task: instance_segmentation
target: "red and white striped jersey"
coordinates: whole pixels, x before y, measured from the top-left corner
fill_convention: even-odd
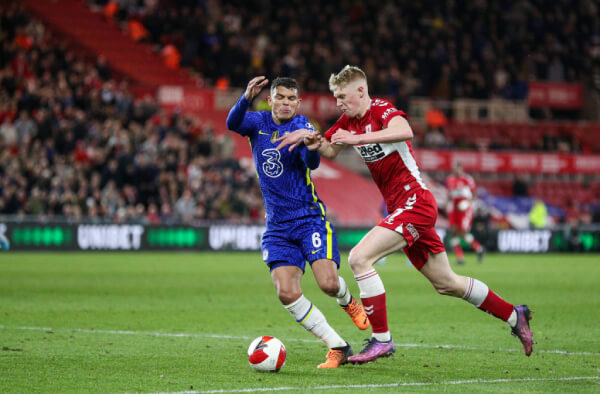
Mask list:
[[[405,195],[410,191],[420,188],[427,189],[422,179],[413,154],[411,141],[354,145],[355,149],[363,159],[368,167],[375,182],[384,198],[389,212],[395,209],[406,201]],[[406,113],[397,109],[388,101],[381,99],[372,99],[368,110],[362,118],[350,118],[344,114],[336,122],[324,135],[328,142],[338,129],[343,129],[356,134],[363,134],[377,132],[386,128],[393,117],[400,116],[407,118]]]
[[[469,174],[464,173],[460,175],[452,174],[446,179],[446,187],[448,191],[448,195],[449,199],[452,203],[452,209],[465,210],[463,209],[459,209],[459,205],[463,201],[467,201],[469,205],[475,193],[476,187],[475,181]],[[467,205],[464,202],[463,205]]]

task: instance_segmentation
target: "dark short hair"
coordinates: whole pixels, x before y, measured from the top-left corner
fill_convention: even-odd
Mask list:
[[[289,89],[295,89],[299,96],[300,92],[299,86],[296,80],[297,79],[286,77],[278,77],[272,81],[270,92],[273,93],[279,85]]]

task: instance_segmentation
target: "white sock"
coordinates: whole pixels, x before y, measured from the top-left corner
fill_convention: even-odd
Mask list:
[[[515,327],[517,323],[517,314],[514,308],[510,316],[507,321],[510,327]]]
[[[388,331],[384,333],[372,333],[372,336],[380,342],[389,342],[391,339],[391,333]]]
[[[297,322],[320,339],[330,348],[347,346],[347,344],[328,323],[321,311],[302,295],[299,299],[288,305],[283,306],[287,309]]]
[[[466,291],[462,298],[479,308],[486,298],[488,294],[489,290],[488,286],[482,282],[476,279],[469,277]]]
[[[343,277],[339,276],[339,290],[336,296],[338,304],[342,306],[348,306],[351,301],[351,296],[350,292],[347,287],[346,283]]]
[[[359,287],[361,299],[366,298],[373,297],[385,293],[385,289],[382,281],[380,277],[374,269],[373,269],[362,274],[355,276],[355,280],[356,280]]]
[[[474,238],[474,237],[471,233],[467,233],[464,238],[467,243],[470,244],[473,242]]]

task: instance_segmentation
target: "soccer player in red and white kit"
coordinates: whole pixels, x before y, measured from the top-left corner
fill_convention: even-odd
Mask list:
[[[529,325],[530,311],[527,305],[513,306],[489,289],[487,285],[476,279],[458,275],[451,269],[444,247],[434,228],[437,216],[437,204],[432,194],[425,186],[414,158],[411,143],[413,132],[407,121],[405,113],[397,109],[388,101],[369,97],[366,75],[359,67],[346,66],[337,74],[331,74],[329,86],[343,114],[324,136],[302,129],[279,138],[278,150],[289,145],[290,151],[303,142],[310,150],[316,146],[323,157],[334,159],[347,144],[353,146],[366,163],[385,200],[389,214],[370,230],[350,252],[349,263],[359,287],[361,299],[372,326],[372,335],[361,352],[347,359],[352,363],[364,363],[374,361],[380,357],[387,357],[395,352],[395,346],[388,328],[385,287],[373,265],[382,257],[403,249],[412,263],[431,283],[438,293],[462,298],[477,307],[507,322],[521,341],[527,356],[532,352],[533,340]]]
[[[446,180],[446,187],[448,191],[448,217],[451,234],[451,244],[455,252],[458,264],[464,264],[464,253],[460,242],[460,238],[464,239],[473,249],[477,254],[478,262],[482,262],[485,251],[484,247],[476,240],[470,231],[473,218],[473,201],[476,191],[476,185],[474,179],[464,171],[463,165],[458,161],[454,166],[454,171]]]

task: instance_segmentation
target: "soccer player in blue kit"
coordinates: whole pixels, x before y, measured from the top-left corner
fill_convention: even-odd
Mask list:
[[[320,164],[320,156],[316,150],[310,150],[304,146],[291,152],[287,150],[277,151],[275,140],[281,135],[302,128],[315,131],[312,125],[305,116],[296,114],[300,103],[299,88],[295,78],[277,78],[271,83],[270,94],[267,99],[272,111],[247,111],[251,102],[268,82],[263,75],[250,80],[245,92],[230,111],[227,120],[227,128],[249,138],[266,212],[266,229],[262,239],[262,257],[270,270],[273,283],[280,301],[297,322],[324,342],[329,348],[326,359],[318,368],[336,368],[345,363],[353,353],[351,346],[330,326],[322,312],[302,294],[301,281],[308,260],[318,285],[328,295],[336,298],[338,303],[348,314],[358,328],[365,330],[370,324],[362,305],[352,296],[343,278],[338,275],[340,256],[337,246],[337,240],[332,224],[327,220],[325,206],[316,193],[310,174]]]

